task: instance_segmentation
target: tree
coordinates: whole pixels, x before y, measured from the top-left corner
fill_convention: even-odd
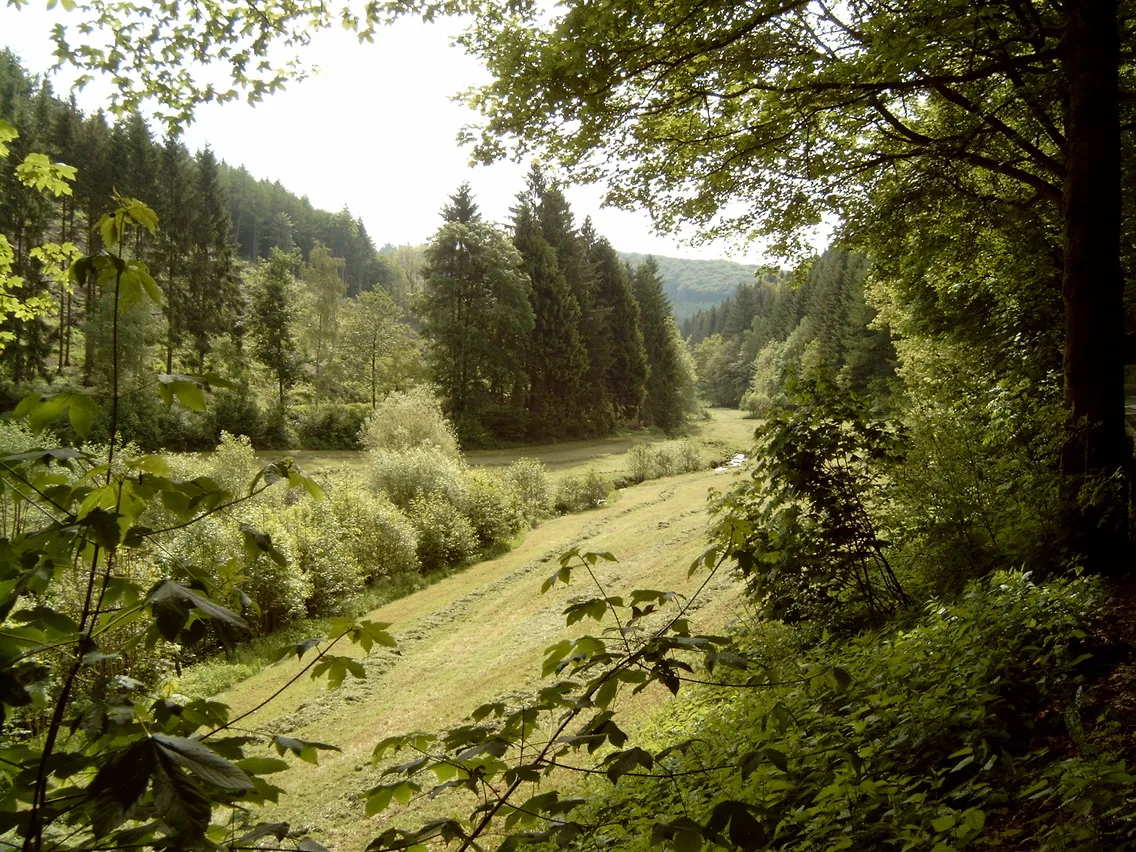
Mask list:
[[[671,432],[684,422],[689,411],[684,401],[683,388],[688,382],[683,374],[683,362],[679,349],[683,345],[674,323],[669,302],[663,291],[663,284],[654,259],[650,257],[636,269],[634,277],[634,295],[639,308],[640,323],[649,371],[646,384],[646,396],[643,407],[644,420]]]
[[[464,436],[478,432],[490,404],[517,410],[526,390],[524,349],[534,326],[530,281],[524,273],[522,258],[501,231],[480,219],[467,184],[462,186],[443,210],[445,221],[427,248],[424,288],[419,304],[429,342],[428,355],[432,376],[442,391],[451,420]]]
[[[531,300],[535,323],[528,347],[528,395],[527,406],[532,418],[532,436],[539,438],[557,437],[564,433],[581,401],[581,388],[588,368],[587,351],[580,337],[580,305],[559,266],[555,250],[545,237],[539,218],[539,202],[544,184],[537,170],[530,174],[528,187],[518,195],[518,204],[513,208],[513,241],[532,283]]]
[[[226,333],[235,338],[240,337],[242,308],[240,300],[232,246],[230,241],[231,227],[227,205],[219,178],[219,167],[215,156],[207,146],[195,156],[196,174],[193,215],[190,231],[190,245],[185,306],[186,330],[192,339],[197,368],[202,369],[216,335]]]
[[[603,311],[601,330],[604,340],[604,351],[607,356],[603,377],[603,390],[623,420],[638,421],[645,396],[650,369],[641,328],[639,308],[634,295],[627,266],[606,239],[599,239],[589,248],[589,258],[595,266],[597,301]]]
[[[340,358],[351,360],[345,372],[368,390],[372,409],[376,407],[383,359],[395,353],[397,349],[406,347],[410,329],[399,321],[401,313],[388,293],[382,290],[369,290],[361,293],[345,305]],[[361,364],[364,368],[361,374],[359,370]]]
[[[573,175],[608,181],[614,202],[645,207],[663,228],[694,222],[712,234],[774,235],[786,248],[828,211],[846,215],[862,204],[877,179],[914,161],[954,178],[958,194],[1006,199],[1021,205],[1049,204],[1058,209],[1063,240],[1064,387],[1071,427],[1061,467],[1075,483],[1123,473],[1129,457],[1123,433],[1124,333],[1120,258],[1121,199],[1120,42],[1133,39],[1129,18],[1120,25],[1117,1],[1074,0],[1060,5],[954,1],[947,4],[871,2],[845,8],[819,4],[704,4],[697,7],[630,4],[574,4],[552,19],[535,9],[512,17],[481,16],[462,41],[484,59],[496,79],[473,96],[486,117],[478,153],[486,160],[502,155],[504,138],[514,138],[520,151],[540,150]],[[1125,530],[1123,506],[1115,505],[1103,530],[1085,530],[1095,519],[1077,519],[1094,565],[1103,568]]]
[[[278,404],[283,410],[287,390],[294,385],[300,374],[300,363],[295,341],[295,283],[290,269],[297,261],[296,256],[274,248],[268,260],[261,263],[256,270],[252,300],[251,330],[253,341],[253,354],[275,376],[278,392]]]
[[[343,259],[332,256],[328,247],[317,241],[309,255],[309,261],[302,266],[300,277],[307,291],[309,318],[308,337],[314,349],[313,360],[315,372],[314,378],[317,400],[326,393],[326,367],[333,355],[338,336],[340,304],[347,289],[341,278]]]

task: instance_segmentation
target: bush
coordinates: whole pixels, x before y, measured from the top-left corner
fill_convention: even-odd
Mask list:
[[[475,531],[480,547],[487,549],[504,544],[526,525],[526,520],[521,502],[516,492],[495,473],[484,470],[468,470],[466,477],[466,499],[461,509]]]
[[[378,579],[417,571],[419,567],[417,553],[418,536],[414,526],[385,495],[374,496],[353,483],[343,483],[330,494],[331,508],[338,520],[347,547],[368,582],[373,582]]]
[[[466,502],[465,467],[461,461],[432,446],[420,446],[405,450],[374,450],[368,453],[367,464],[368,485],[375,491],[384,492],[397,507],[407,509],[414,498],[421,495],[443,495],[450,503],[460,506]]]
[[[253,528],[270,536],[274,546],[288,561],[286,565],[280,565],[263,553],[258,553],[253,560],[245,556],[244,581],[242,589],[255,605],[258,614],[246,613],[246,617],[256,623],[261,633],[267,633],[306,616],[307,604],[313,593],[312,577],[301,571],[296,559],[296,538],[291,527],[291,519],[274,505],[263,504],[244,508],[241,512],[241,520]]]
[[[366,422],[360,435],[360,442],[366,450],[399,452],[417,448],[432,448],[451,458],[457,458],[459,454],[457,441],[452,425],[444,416],[438,399],[428,387],[418,386],[408,391],[392,393],[381,402]]]
[[[555,508],[559,513],[569,513],[582,511],[602,505],[614,490],[612,483],[592,468],[581,475],[569,475],[561,479],[557,485]]]
[[[368,417],[373,413],[369,404],[332,403],[293,406],[290,410],[291,427],[300,447],[307,449],[328,450],[357,450],[362,447],[361,436]]]
[[[864,611],[872,622],[911,602],[890,561],[890,531],[885,527],[894,509],[890,492],[892,472],[902,459],[901,437],[890,424],[869,417],[862,401],[836,384],[830,371],[821,363],[811,370],[787,375],[785,400],[775,405],[757,431],[753,473],[718,502],[716,540],[734,559],[767,617],[790,621],[813,618],[832,627],[854,624]]]
[[[503,480],[517,496],[524,517],[531,525],[553,513],[556,490],[543,464],[537,460],[526,458],[521,458],[509,465],[501,474]]]
[[[693,442],[682,440],[653,445],[645,444],[635,445],[628,453],[628,459],[632,480],[637,482],[696,471],[704,468],[704,462],[697,447]]]
[[[328,501],[321,502],[303,501],[289,507],[285,521],[292,530],[295,543],[295,563],[311,582],[312,591],[306,602],[308,613],[315,616],[342,614],[345,605],[358,594],[362,583],[362,571],[353,558],[342,528]]]
[[[236,435],[223,431],[215,452],[208,459],[208,474],[224,487],[238,497],[247,495],[252,482],[264,465],[257,458],[249,438],[245,435]]]
[[[475,530],[469,521],[454,504],[438,494],[422,494],[411,500],[409,515],[418,535],[418,559],[422,571],[427,572],[447,567],[460,565],[468,561],[476,554],[478,541]]]

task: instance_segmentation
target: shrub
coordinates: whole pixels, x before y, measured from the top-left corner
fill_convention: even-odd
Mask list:
[[[466,477],[466,498],[461,508],[472,527],[482,548],[491,548],[505,543],[527,523],[519,497],[496,473],[484,470],[468,470]]]
[[[418,570],[417,548],[418,536],[414,526],[385,495],[374,496],[353,483],[343,483],[331,493],[330,504],[342,531],[346,546],[368,582]]]
[[[432,448],[451,458],[457,458],[459,454],[457,440],[452,426],[443,414],[439,400],[428,387],[418,386],[408,391],[392,393],[380,403],[365,424],[360,435],[360,443],[367,450],[399,452],[417,448]]]
[[[367,466],[368,483],[372,490],[385,493],[396,506],[405,510],[415,497],[421,495],[442,495],[454,505],[464,505],[466,499],[465,466],[457,459],[432,446],[419,446],[404,450],[374,450],[368,453]]]
[[[639,444],[633,447],[628,453],[628,461],[632,479],[637,482],[701,470],[704,464],[700,451],[693,442],[682,440],[653,445]]]
[[[290,410],[291,426],[300,447],[308,449],[331,450],[356,450],[362,447],[361,438],[366,422],[373,411],[368,404],[331,403],[293,406]]]
[[[208,459],[208,474],[224,487],[238,497],[248,494],[250,486],[263,465],[257,458],[249,438],[245,435],[236,435],[223,431],[215,452]]]
[[[345,604],[358,594],[362,581],[362,571],[353,558],[342,528],[328,501],[321,502],[303,501],[289,507],[285,521],[294,533],[296,564],[310,579],[312,590],[306,602],[308,613],[317,616],[342,614]]]
[[[838,386],[822,362],[812,370],[787,376],[786,399],[772,408],[767,419],[757,431],[753,474],[718,502],[716,538],[735,560],[768,617],[791,621],[814,618],[834,626],[840,619],[854,623],[862,607],[873,621],[910,601],[892,567],[884,524],[892,510],[889,473],[901,459],[901,438],[890,425],[870,418],[861,400]]]
[[[254,529],[269,535],[274,546],[288,561],[283,567],[263,553],[257,553],[254,559],[245,556],[244,581],[242,589],[255,605],[258,614],[245,613],[257,623],[261,633],[268,633],[305,616],[307,602],[313,593],[312,578],[301,571],[296,560],[296,538],[292,531],[289,517],[281,513],[277,506],[263,504],[244,508],[241,512],[241,520]]]
[[[583,475],[567,475],[558,482],[555,503],[556,510],[561,513],[571,513],[594,508],[605,502],[614,489],[611,482],[594,469],[589,469]]]
[[[437,494],[421,494],[411,501],[409,515],[418,535],[418,558],[421,570],[425,572],[462,564],[471,559],[477,552],[477,535],[469,521],[454,504]]]
[[[526,458],[521,458],[509,465],[501,474],[502,479],[516,495],[523,515],[530,524],[534,524],[552,513],[555,499],[555,488],[543,464],[537,460]]]

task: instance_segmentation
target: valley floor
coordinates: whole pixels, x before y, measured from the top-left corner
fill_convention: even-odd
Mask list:
[[[688,568],[705,548],[707,493],[732,483],[734,475],[709,471],[645,483],[622,491],[618,501],[592,511],[543,522],[513,552],[470,568],[431,587],[372,612],[370,619],[392,623],[399,653],[377,648],[364,658],[367,680],[349,680],[337,691],[304,678],[242,726],[338,745],[342,752],[320,752],[320,766],[300,764],[273,779],[290,792],[278,806],[267,808],[261,818],[302,827],[331,849],[361,849],[380,829],[384,815],[366,819],[361,794],[379,779],[369,760],[374,745],[387,736],[417,730],[433,731],[462,721],[478,705],[531,688],[538,677],[544,648],[562,639],[596,629],[580,624],[566,630],[562,611],[570,601],[595,595],[583,574],[541,596],[541,583],[558,569],[558,555],[569,549],[615,553],[618,563],[601,562],[598,577],[608,595],[640,588],[690,592],[706,578],[700,571],[687,578]],[[714,580],[695,619],[700,629],[711,629],[747,615],[739,595],[740,585],[725,573]],[[238,713],[277,691],[300,668],[294,658],[260,672],[221,697]],[[447,808],[441,802],[424,804],[428,808]]]

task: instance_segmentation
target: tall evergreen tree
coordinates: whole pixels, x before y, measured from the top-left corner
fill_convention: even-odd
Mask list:
[[[168,137],[158,153],[157,191],[154,208],[160,223],[151,270],[164,292],[163,309],[166,319],[165,363],[167,372],[173,372],[175,356],[190,325],[187,274],[193,234],[193,201],[194,184],[193,163],[186,148],[172,137]]]
[[[555,251],[544,237],[538,216],[540,185],[531,179],[528,188],[519,195],[517,204],[513,209],[514,244],[521,256],[532,284],[532,307],[535,323],[528,350],[529,393],[527,406],[531,416],[531,436],[538,439],[554,438],[569,433],[580,405],[582,383],[588,368],[587,351],[580,337],[580,306],[557,263]]]
[[[677,348],[678,334],[672,330],[674,325],[670,304],[663,290],[663,283],[655,260],[650,257],[634,271],[634,292],[640,314],[640,322],[649,371],[646,386],[646,396],[643,407],[643,418],[646,423],[659,426],[670,433],[682,425],[688,413],[681,394],[682,380],[681,374],[682,362]]]
[[[599,302],[603,307],[604,348],[607,359],[603,375],[603,389],[619,417],[624,420],[638,421],[646,393],[649,370],[640,322],[639,309],[634,295],[627,265],[606,239],[600,239],[593,244],[589,255],[595,265]]]
[[[530,280],[524,273],[522,258],[503,233],[481,219],[467,183],[462,185],[443,210],[444,222],[427,249],[423,295],[419,303],[429,344],[428,359],[433,378],[442,390],[450,417],[464,437],[473,437],[484,429],[497,429],[507,419],[492,416],[495,409],[518,421],[528,382],[525,349],[534,327]]]
[[[233,249],[230,241],[231,227],[228,209],[220,183],[218,163],[211,150],[207,147],[196,155],[196,182],[187,287],[187,331],[192,340],[197,368],[203,368],[215,335],[228,334],[239,342],[242,333],[243,309],[240,298]]]
[[[284,407],[288,390],[295,385],[300,373],[300,361],[295,342],[296,286],[290,270],[297,260],[294,256],[275,248],[269,259],[260,263],[255,271],[251,307],[251,333],[253,341],[253,354],[272,374],[276,382],[280,409]]]

